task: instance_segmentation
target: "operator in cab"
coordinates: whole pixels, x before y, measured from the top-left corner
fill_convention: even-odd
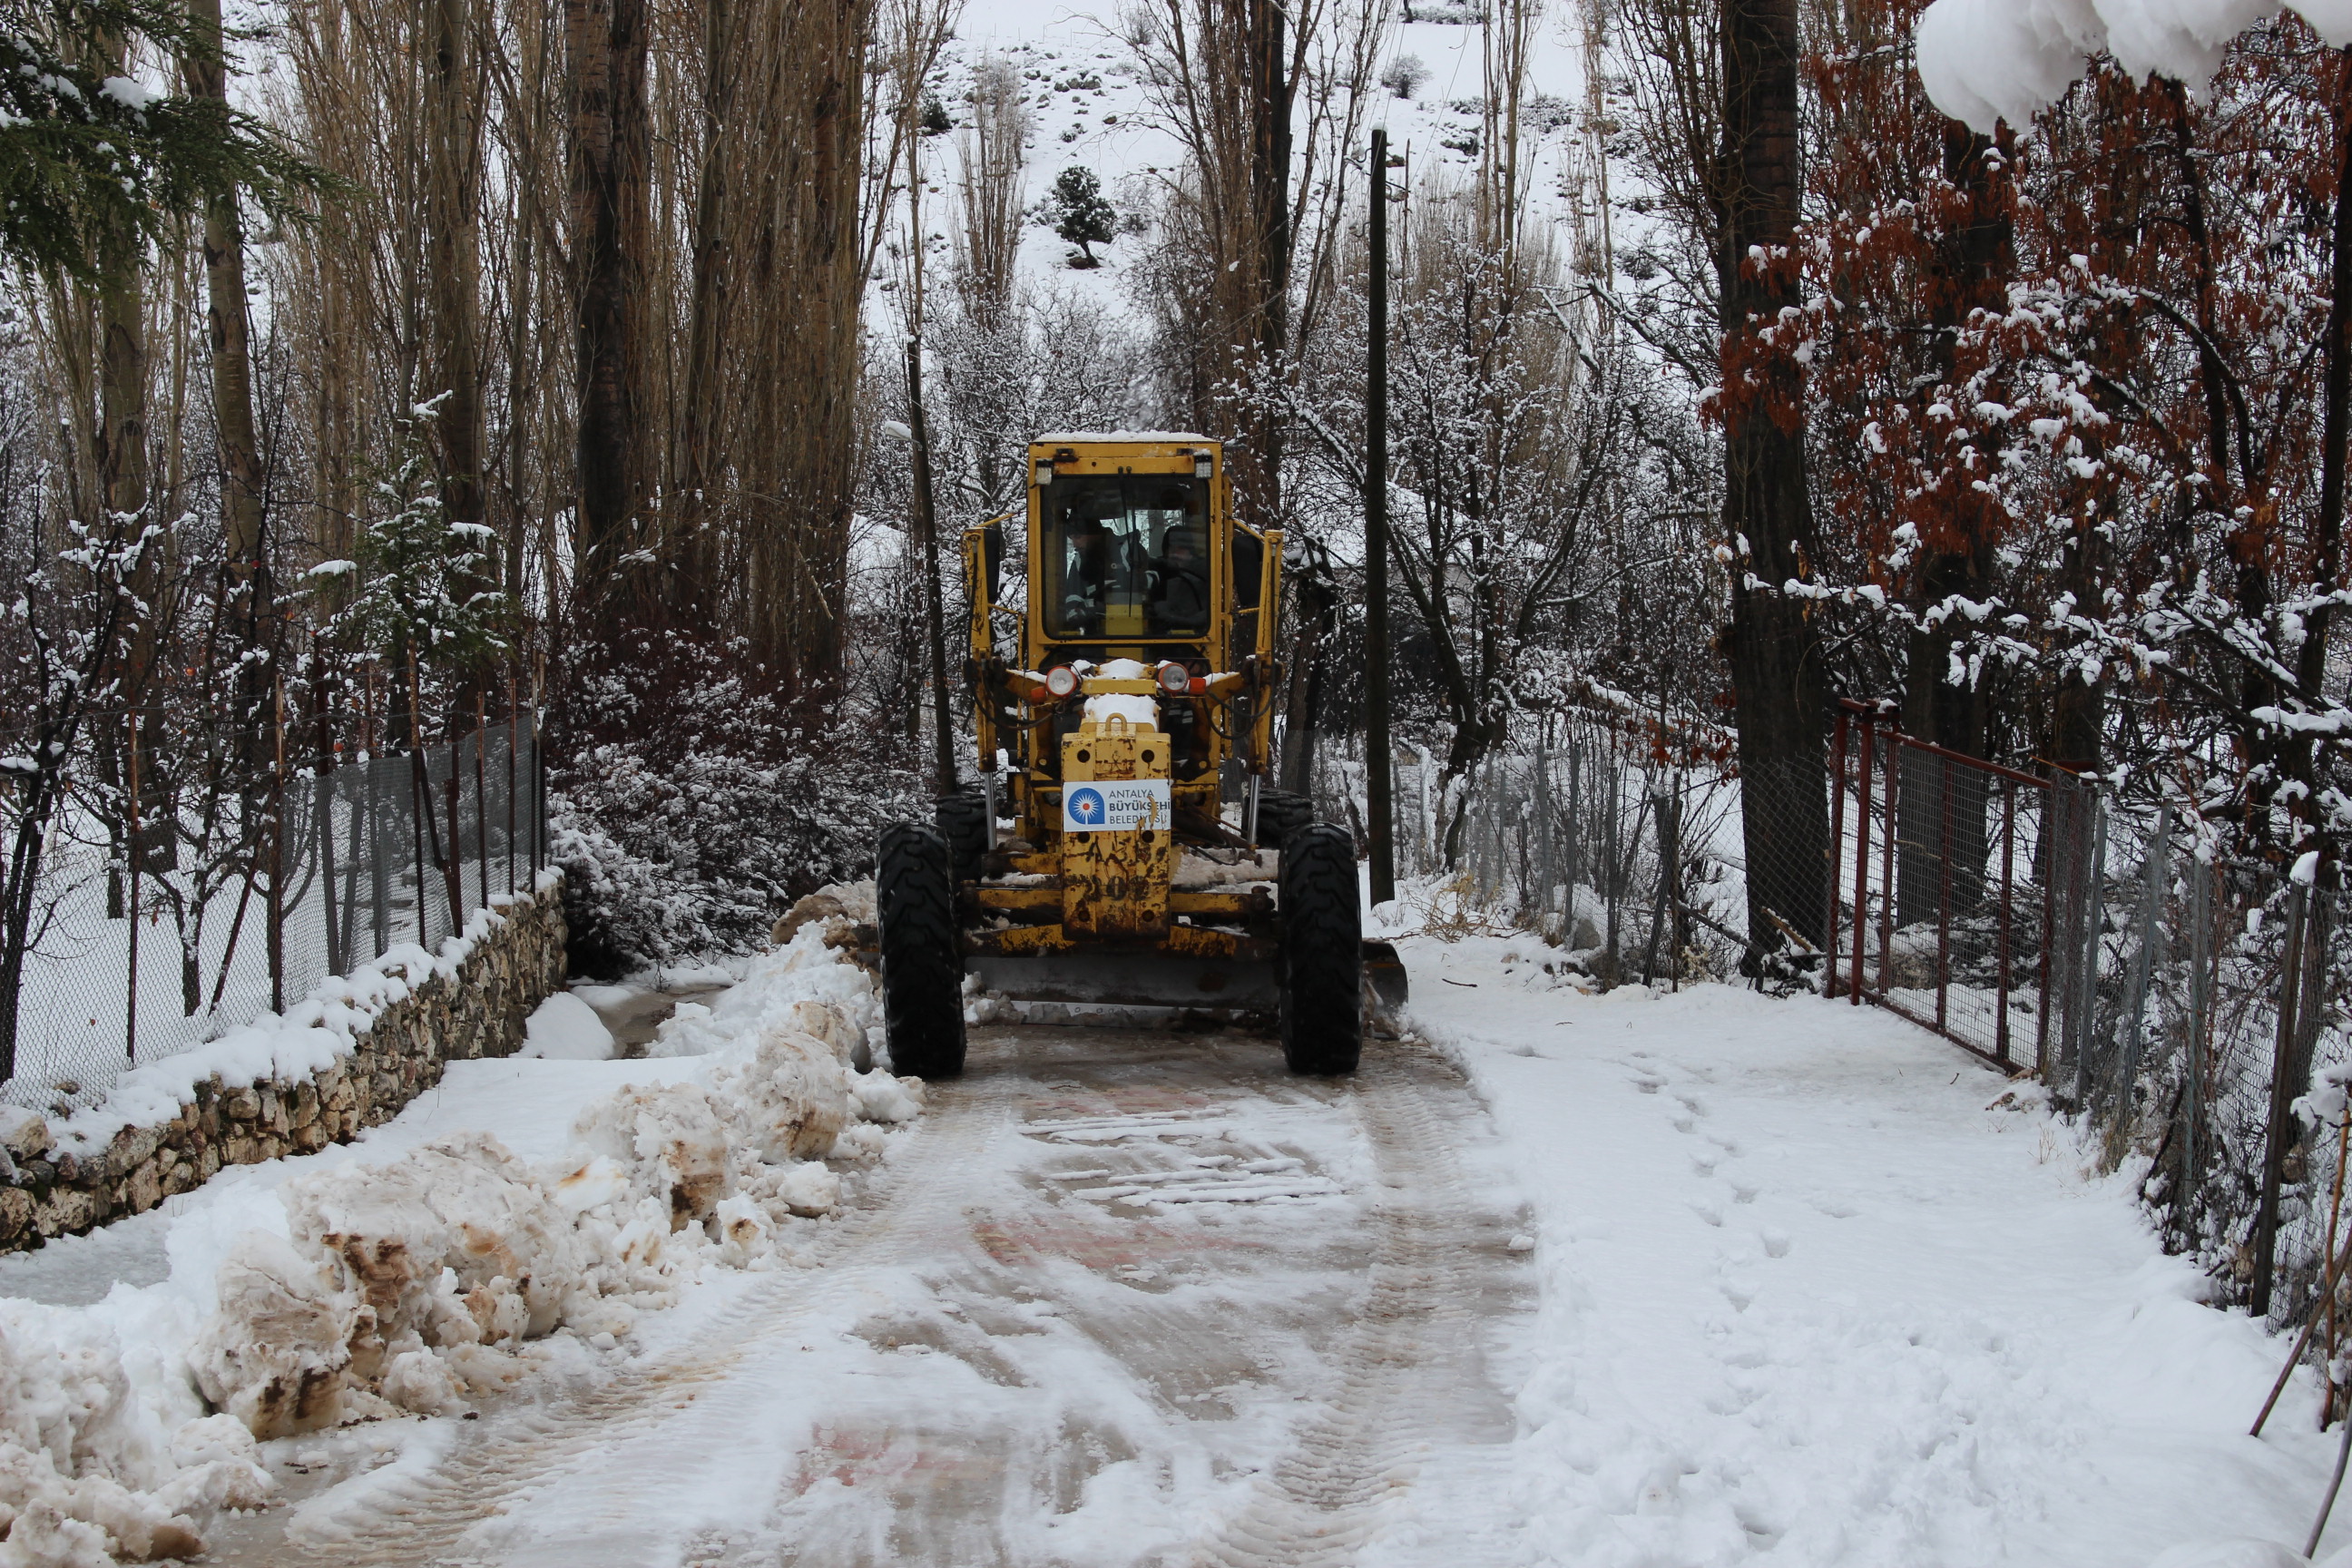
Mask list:
[[[1066,536],[1069,557],[1064,572],[1063,626],[1073,631],[1099,629],[1108,603],[1128,592],[1137,574],[1131,542],[1112,533],[1102,516],[1092,508],[1082,504],[1072,508]]]
[[[1162,552],[1153,564],[1152,617],[1160,629],[1175,632],[1202,630],[1207,626],[1211,611],[1209,581],[1196,531],[1188,525],[1169,528],[1163,539]]]

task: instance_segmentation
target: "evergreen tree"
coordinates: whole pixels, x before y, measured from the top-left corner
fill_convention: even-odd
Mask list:
[[[1111,244],[1115,238],[1117,213],[1110,202],[1102,195],[1097,176],[1080,165],[1066,168],[1056,179],[1048,199],[1049,212],[1055,220],[1057,237],[1079,247],[1067,259],[1073,268],[1092,268],[1101,264],[1090,248],[1093,244]]]
[[[92,278],[107,259],[164,235],[179,216],[198,214],[216,195],[241,189],[272,219],[299,216],[307,198],[330,189],[335,182],[294,154],[274,132],[218,99],[163,93],[110,69],[123,39],[139,35],[183,60],[217,58],[218,44],[173,0],[16,0],[0,16],[0,257],[45,270]]]
[[[411,657],[425,669],[461,670],[506,650],[502,629],[509,605],[504,595],[480,586],[495,577],[488,549],[494,531],[484,524],[451,521],[433,475],[425,430],[431,410],[427,405],[400,470],[375,488],[385,514],[367,525],[359,542],[360,562],[328,562],[312,570],[313,577],[356,576],[355,592],[327,626],[330,637],[377,655],[396,669]]]

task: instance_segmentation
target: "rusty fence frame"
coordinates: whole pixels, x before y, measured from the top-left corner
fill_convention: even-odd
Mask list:
[[[2063,773],[2042,776],[1994,763],[1904,733],[1891,704],[1840,701],[1831,760],[1832,822],[1827,888],[1828,995],[1879,1005],[2011,1074],[2028,1070],[2046,1079],[2057,1062],[2081,1058],[2081,1034],[2089,1025],[2096,965],[2082,951],[2101,924],[2097,905],[2103,855],[2093,844],[2102,819],[2096,793]],[[1939,866],[1933,1006],[1906,999],[1894,982],[1901,802],[1906,760],[1936,773],[1938,821],[1933,857]],[[1966,1033],[1954,1015],[1954,798],[1963,783],[1985,789],[1989,863],[1976,868],[1993,925],[1992,1024],[1989,1038]],[[2031,1056],[2022,1056],[2014,1016],[2018,995],[2032,993]],[[2021,861],[2021,823],[2031,817],[2036,840]],[[2020,956],[2029,963],[2030,984],[2018,984]]]

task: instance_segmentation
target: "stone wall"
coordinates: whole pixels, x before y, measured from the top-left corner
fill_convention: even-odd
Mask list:
[[[0,1252],[24,1249],[148,1209],[172,1194],[190,1190],[223,1167],[315,1152],[392,1119],[419,1093],[438,1082],[447,1060],[509,1056],[522,1045],[530,1016],[565,979],[565,927],[559,884],[551,881],[534,896],[516,900],[450,973],[430,973],[402,999],[392,1001],[353,1039],[352,1051],[313,1076],[233,1086],[216,1075],[193,1085],[193,1098],[173,1121],[122,1128],[101,1150],[58,1150],[47,1122],[36,1115],[0,1120]]]

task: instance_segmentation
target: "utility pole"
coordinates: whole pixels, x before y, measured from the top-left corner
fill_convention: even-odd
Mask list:
[[[1396,899],[1392,795],[1392,747],[1390,726],[1388,603],[1387,340],[1388,331],[1387,181],[1388,142],[1384,128],[1371,133],[1368,365],[1366,416],[1365,547],[1367,606],[1366,699],[1369,710],[1367,752],[1370,898],[1375,906]]]
[[[914,470],[912,505],[915,542],[922,556],[926,658],[933,710],[935,784],[940,794],[953,794],[959,785],[951,711],[946,671],[943,594],[939,567],[934,487],[922,384],[923,273],[924,236],[920,203],[922,186],[920,133],[909,138],[908,215],[911,248],[911,284],[906,363],[909,403],[908,422]]]

